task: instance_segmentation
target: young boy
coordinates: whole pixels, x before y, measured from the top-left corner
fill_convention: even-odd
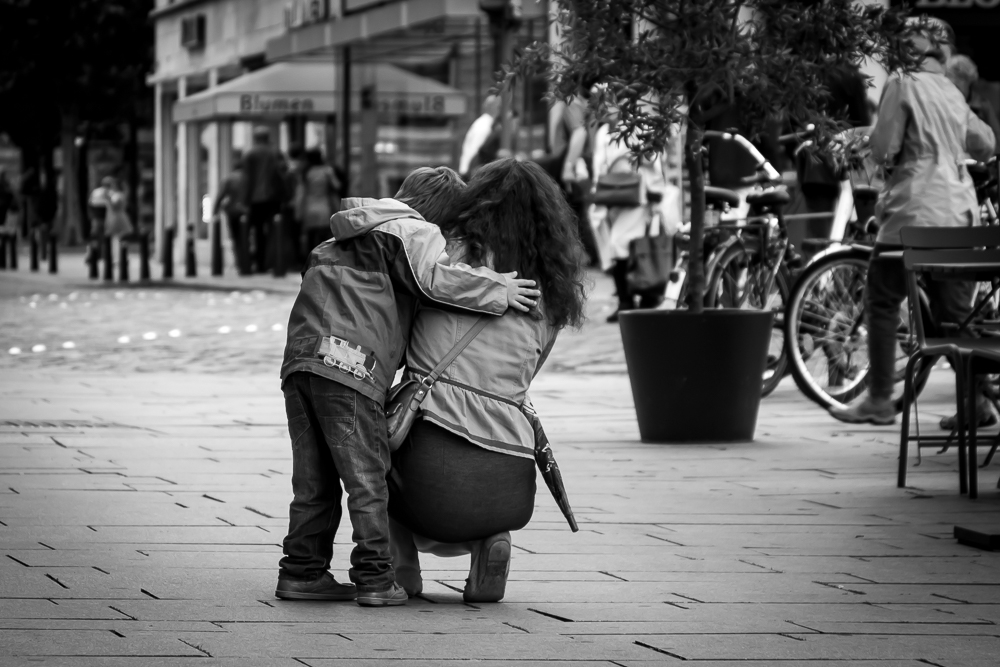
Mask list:
[[[331,221],[334,238],[316,247],[309,257],[300,292],[291,311],[281,376],[293,453],[293,498],[275,595],[282,599],[353,600],[364,606],[402,605],[408,600],[403,588],[396,584],[389,550],[386,477],[390,464],[383,402],[406,345],[417,301],[447,305],[499,316],[510,306],[525,311],[535,304],[534,282],[482,268],[446,264],[445,240],[436,225],[429,223],[446,215],[464,184],[452,169],[420,168],[408,176],[394,199],[349,199]],[[357,586],[338,583],[328,571],[335,534],[341,519],[341,480],[346,490],[355,546],[351,556],[350,578]]]

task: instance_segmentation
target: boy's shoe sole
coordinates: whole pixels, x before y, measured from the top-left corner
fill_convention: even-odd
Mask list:
[[[338,594],[328,593],[318,593],[292,592],[276,590],[274,596],[280,599],[295,600],[343,601],[353,601],[357,597],[355,593]]]
[[[482,547],[476,555],[476,560],[473,564],[462,598],[467,602],[498,602],[504,597],[510,563],[511,552],[510,533],[506,532],[498,534],[486,539]]]

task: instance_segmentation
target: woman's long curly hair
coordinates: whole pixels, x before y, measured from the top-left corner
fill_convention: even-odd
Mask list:
[[[453,213],[441,226],[446,236],[463,241],[466,249],[466,261],[475,265],[489,264],[497,272],[517,271],[519,278],[534,279],[542,293],[545,317],[552,326],[561,328],[568,324],[579,326],[584,320],[585,295],[583,261],[584,254],[574,215],[557,183],[537,163],[505,158],[484,165],[474,175],[453,209]]]

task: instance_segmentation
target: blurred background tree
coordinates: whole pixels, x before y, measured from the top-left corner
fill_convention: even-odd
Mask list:
[[[62,148],[62,233],[66,242],[80,241],[81,220],[86,202],[87,176],[81,168],[81,150],[91,138],[112,138],[125,145],[125,162],[134,219],[138,172],[136,131],[140,118],[150,107],[150,92],[144,81],[153,66],[154,39],[149,16],[154,0],[0,0],[0,132],[6,133],[22,153],[22,177],[34,177],[41,187],[38,214],[43,221],[52,222],[58,208],[57,175],[53,157],[55,147]]]
[[[783,118],[794,126],[817,125],[820,145],[847,119],[828,116],[829,93],[824,75],[833,67],[856,67],[869,57],[889,71],[914,68],[918,62],[908,43],[905,10],[842,0],[558,0],[557,31],[561,38],[552,45],[537,43],[524,51],[516,64],[505,72],[506,85],[521,75],[547,71],[553,96],[565,100],[581,93],[584,82],[597,82],[587,103],[598,118],[611,106],[620,113],[616,134],[637,156],[662,151],[675,133],[685,132],[685,162],[690,180],[691,214],[689,309],[701,311],[705,282],[702,254],[704,214],[703,140],[706,123],[724,110],[736,108],[741,126],[759,134],[774,118]]]

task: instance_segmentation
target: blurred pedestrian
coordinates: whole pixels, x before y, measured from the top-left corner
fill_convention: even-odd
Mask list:
[[[286,193],[288,197],[283,207],[282,216],[282,247],[285,257],[286,266],[298,267],[303,259],[300,239],[302,235],[304,216],[305,186],[305,173],[308,168],[305,149],[302,145],[296,143],[291,146],[288,153],[287,161],[282,162],[285,172]]]
[[[17,212],[19,208],[16,196],[13,188],[9,181],[5,170],[0,166],[0,227],[5,227],[7,222],[7,214]]]
[[[591,84],[583,84],[579,93],[567,102],[558,101],[550,111],[551,155],[538,161],[562,186],[566,193],[570,206],[577,215],[579,235],[584,245],[591,266],[599,266],[600,258],[596,240],[588,222],[585,195],[589,190],[591,176],[588,169],[592,158],[592,137],[598,126],[588,106],[591,90]]]
[[[105,229],[109,206],[109,184],[113,180],[109,175],[101,179],[101,183],[92,190],[88,198],[87,210],[89,223],[88,245],[84,263],[96,262],[102,253],[102,244],[106,233]]]
[[[494,133],[494,128],[501,109],[501,101],[498,95],[489,95],[483,103],[482,114],[473,122],[467,131],[463,143],[458,172],[464,179],[470,178],[474,169],[483,164],[480,154],[481,150]]]
[[[306,165],[303,202],[303,224],[306,241],[305,246],[307,256],[313,248],[331,237],[330,217],[339,210],[341,186],[333,169],[325,163],[321,152],[317,147],[306,151]]]
[[[286,181],[279,154],[271,145],[270,131],[264,126],[254,128],[253,135],[253,145],[246,155],[243,162],[245,183],[243,203],[247,210],[248,220],[253,242],[252,255],[254,262],[254,272],[266,272],[271,264],[270,231],[273,225],[275,217],[281,213],[282,206],[288,197]]]
[[[126,209],[127,200],[126,195],[117,178],[108,176],[101,181],[105,189],[106,204],[105,235],[120,242],[122,238],[131,234],[135,230]]]
[[[245,181],[243,169],[243,157],[238,151],[233,157],[231,173],[225,177],[216,200],[212,216],[218,216],[221,211],[225,218],[227,228],[231,242],[234,260],[238,273],[245,274],[248,266],[246,254],[249,249],[245,246],[244,227],[247,223],[246,218],[247,210],[244,200],[244,193]]]
[[[978,69],[974,63],[968,56],[958,54],[953,56],[948,60],[946,75],[959,90],[973,111],[982,120],[989,125],[994,134],[996,142],[994,153],[1000,155],[1000,122],[997,111],[976,85],[979,79]]]
[[[875,207],[880,227],[868,271],[865,298],[868,329],[869,391],[846,407],[829,411],[837,419],[851,423],[893,424],[896,415],[892,394],[895,381],[896,348],[901,304],[907,295],[906,274],[902,259],[884,254],[901,249],[900,230],[907,226],[969,227],[979,221],[979,207],[974,186],[964,162],[968,157],[985,161],[993,152],[995,139],[992,130],[973,113],[956,87],[945,76],[948,32],[925,18],[912,20],[911,44],[924,56],[918,71],[908,74],[897,74],[889,78],[883,91],[877,120],[870,139],[873,160],[890,171]],[[961,324],[970,313],[975,284],[963,281],[929,281],[926,285],[935,322]],[[997,420],[986,398],[977,397],[977,419],[984,425]],[[941,424],[948,428],[948,417]]]
[[[597,128],[593,141],[593,165],[590,172],[594,175],[595,190],[602,177],[611,174],[634,174],[638,176],[638,191],[635,205],[606,206],[594,203],[588,210],[588,216],[601,257],[601,268],[609,270],[614,281],[618,303],[617,309],[607,318],[607,322],[617,322],[621,312],[637,308],[644,309],[657,307],[663,300],[666,286],[639,290],[633,289],[629,281],[631,242],[650,234],[654,236],[661,234],[672,237],[680,223],[680,190],[675,186],[668,184],[663,174],[661,158],[634,160],[625,141],[614,137],[618,116],[615,112]]]

